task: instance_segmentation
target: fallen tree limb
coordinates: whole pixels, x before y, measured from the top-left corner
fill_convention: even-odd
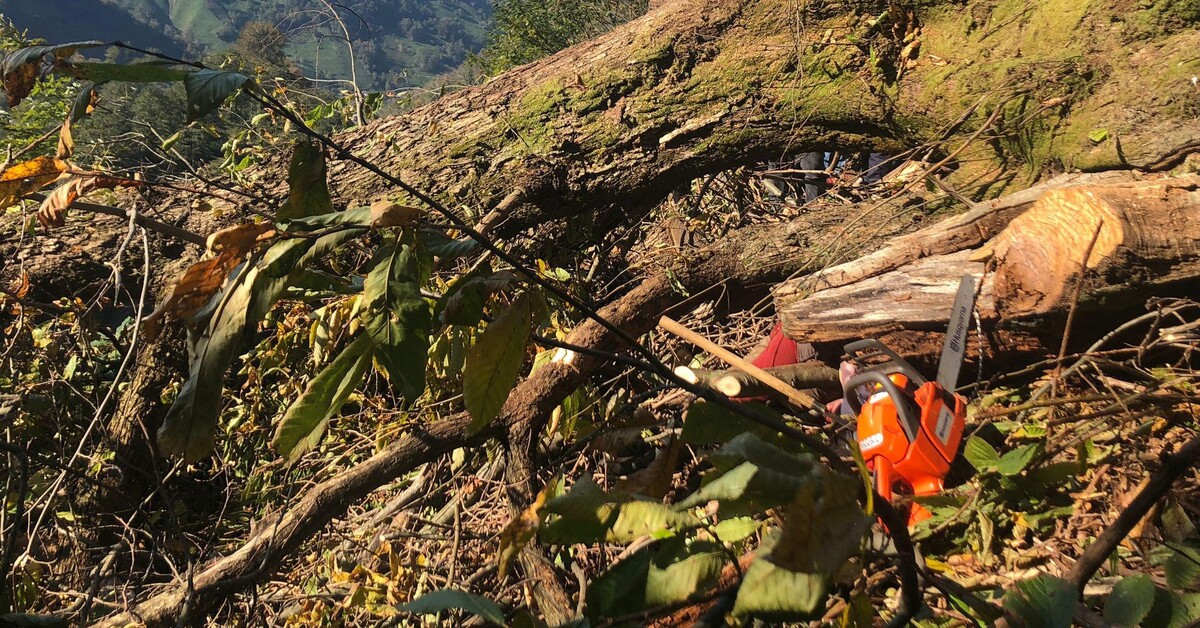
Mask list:
[[[753,377],[737,369],[723,370],[712,370],[679,366],[674,369],[675,374],[687,381],[708,387],[732,398],[741,397],[755,397],[776,394],[774,390]],[[812,362],[765,368],[764,371],[794,388],[799,390],[816,389],[835,398],[841,394],[838,371],[820,362]]]
[[[1078,558],[1067,577],[1081,594],[1091,578],[1117,546],[1181,476],[1195,465],[1200,458],[1200,437],[1195,437],[1172,454],[1164,457],[1162,466],[1122,512]]]

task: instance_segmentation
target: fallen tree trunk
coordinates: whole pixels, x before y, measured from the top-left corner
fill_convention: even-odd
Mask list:
[[[1061,320],[1080,294],[1080,312],[1121,310],[1140,306],[1146,297],[1200,280],[1200,176],[1146,181],[1102,182],[1077,178],[1063,179],[1041,189],[1035,203],[1025,193],[902,237],[891,246],[867,256],[787,284],[776,293],[783,329],[793,339],[817,343],[839,343],[866,337],[891,336],[901,351],[923,352],[920,332],[934,332],[926,340],[940,339],[960,277],[967,273],[981,279],[976,311],[990,330],[1015,330],[1014,322]],[[1011,350],[1037,350],[1037,340],[1028,334],[1010,332]],[[1040,331],[1053,337],[1062,329],[1044,323]]]
[[[507,433],[510,447],[531,448],[554,409],[606,362],[603,358],[570,351],[560,359],[544,365],[515,388],[492,426],[471,437],[466,431],[471,419],[464,412],[406,435],[365,462],[312,487],[301,500],[281,516],[255,524],[254,529],[261,530],[235,552],[197,570],[190,583],[176,583],[128,611],[108,617],[99,625],[116,627],[139,621],[151,626],[176,625],[185,611],[195,620],[229,596],[266,578],[297,548],[355,502],[390,481],[456,448],[473,446]],[[809,241],[800,229],[773,225],[748,228],[734,233],[719,245],[696,252],[688,265],[648,279],[624,297],[600,310],[600,315],[636,337],[652,329],[662,313],[685,298],[676,287],[698,292],[724,282],[750,284],[779,281],[804,264]],[[621,341],[612,333],[589,319],[572,331],[565,340],[573,345],[608,351],[621,347]],[[531,476],[518,470],[522,483],[519,494],[529,495]]]
[[[1082,3],[1065,11],[1058,3],[931,2],[911,11],[889,11],[887,2],[869,2],[848,10],[774,0],[689,0],[660,4],[648,14],[608,34],[445,97],[412,112],[375,122],[337,138],[358,154],[480,221],[481,229],[505,237],[542,224],[571,240],[603,235],[606,226],[645,214],[679,185],[708,174],[812,150],[897,152],[918,146],[954,155],[947,181],[977,198],[989,197],[1060,167],[1090,170],[1171,167],[1200,147],[1200,120],[1183,103],[1194,102],[1195,49],[1200,48],[1200,31],[1169,2],[1131,11],[1100,3]],[[331,184],[345,203],[362,203],[395,191],[382,180],[343,161],[330,165]],[[586,217],[568,224],[554,220],[573,216]],[[988,129],[987,141],[967,141]],[[1095,142],[1097,126],[1105,128],[1105,138]]]

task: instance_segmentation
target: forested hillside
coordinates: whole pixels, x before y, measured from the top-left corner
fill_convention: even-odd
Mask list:
[[[36,37],[54,40],[66,32],[76,39],[130,40],[172,55],[218,53],[236,42],[247,23],[264,22],[277,26],[288,38],[287,50],[310,78],[348,78],[349,58],[340,28],[328,15],[336,10],[355,45],[360,84],[363,88],[380,89],[422,84],[430,77],[456,68],[471,54],[482,50],[491,10],[490,0],[355,0],[328,6],[315,0],[275,0],[267,3],[248,0],[199,0],[179,3],[162,0],[81,0],[71,3],[0,0],[0,12]]]

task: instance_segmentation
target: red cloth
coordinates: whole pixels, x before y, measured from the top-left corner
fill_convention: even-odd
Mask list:
[[[767,346],[751,363],[760,368],[766,368],[800,363],[799,347],[797,343],[784,335],[780,325],[776,323],[770,334]]]

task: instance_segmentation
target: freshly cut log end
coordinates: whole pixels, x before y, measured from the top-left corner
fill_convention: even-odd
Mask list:
[[[1031,209],[1016,218],[996,239],[996,294],[1004,296],[998,303],[1002,316],[1043,314],[1069,306],[1072,288],[1079,279],[1085,256],[1089,275],[1117,274],[1135,281],[1141,278],[1157,282],[1191,278],[1200,264],[1200,178],[1187,178],[1121,186],[1089,186],[1048,191]]]

